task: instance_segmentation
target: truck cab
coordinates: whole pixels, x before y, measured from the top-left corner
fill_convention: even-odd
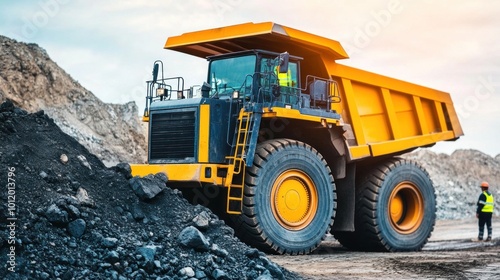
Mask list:
[[[339,96],[334,82],[325,78],[306,76],[304,82],[309,84],[309,88],[301,88],[300,63],[302,58],[283,53],[278,53],[262,50],[251,50],[208,57],[208,73],[206,81],[201,85],[185,88],[182,77],[157,78],[159,73],[163,74],[163,62],[157,61],[154,65],[154,78],[147,82],[148,91],[145,111],[143,119],[150,122],[148,163],[152,164],[173,163],[199,163],[226,164],[233,145],[238,116],[241,109],[256,110],[260,115],[266,110],[271,112],[273,109],[296,110],[301,114],[340,119],[340,115],[329,109],[329,105]],[[310,90],[316,94],[316,98],[311,98]]]

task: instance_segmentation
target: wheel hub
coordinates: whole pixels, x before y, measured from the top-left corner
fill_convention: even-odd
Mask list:
[[[410,182],[402,182],[394,188],[389,199],[389,205],[388,209],[391,226],[398,232],[404,234],[410,234],[416,231],[422,223],[424,210],[424,205],[422,195],[417,186]]]
[[[290,211],[296,211],[300,205],[300,195],[297,190],[290,190],[284,195],[285,205]]]
[[[280,175],[274,182],[271,193],[271,206],[273,214],[277,221],[284,227],[291,230],[299,230],[305,228],[313,219],[317,210],[318,201],[316,188],[313,182],[307,174],[299,170],[287,170]]]

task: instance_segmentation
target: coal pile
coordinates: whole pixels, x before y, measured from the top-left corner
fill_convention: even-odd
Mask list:
[[[107,169],[103,163],[75,140],[62,132],[43,111],[30,114],[7,101],[0,105],[0,181],[3,186],[0,199],[0,279],[299,279],[301,278],[271,262],[264,254],[240,242],[229,227],[208,209],[199,205],[193,206],[176,190],[164,186],[168,179],[164,174],[151,175],[142,179],[131,178],[129,166],[125,163]]]

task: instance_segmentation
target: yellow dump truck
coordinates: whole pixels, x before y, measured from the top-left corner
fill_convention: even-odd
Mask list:
[[[339,64],[337,60],[349,58],[339,42],[274,23],[264,22],[243,24],[187,33],[168,38],[164,47],[208,60],[208,75],[200,86],[185,87],[182,77],[164,78],[162,61],[155,61],[152,80],[147,82],[146,108],[143,119],[149,123],[148,164],[131,165],[133,174],[143,176],[164,171],[172,185],[182,190],[188,199],[208,206],[225,218],[242,240],[260,249],[273,253],[306,254],[316,249],[329,231],[346,247],[359,250],[390,251],[409,251],[421,249],[428,240],[435,223],[435,192],[427,172],[417,163],[397,156],[417,148],[431,146],[439,141],[458,139],[463,133],[449,94],[425,87]]]

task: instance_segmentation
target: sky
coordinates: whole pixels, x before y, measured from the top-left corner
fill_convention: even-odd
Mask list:
[[[270,21],[339,41],[343,45],[350,57],[340,63],[451,93],[465,136],[454,142],[439,142],[431,150],[449,154],[456,149],[477,149],[493,157],[500,154],[500,18],[500,0],[422,0],[418,1],[404,0],[327,0],[289,1],[201,0],[151,0],[147,1],[131,0],[114,1],[108,0],[19,0],[0,2],[0,34],[26,43],[36,43],[45,49],[53,60],[81,84],[105,102],[116,103],[136,102],[141,113],[145,103],[146,80],[150,79],[153,62],[158,59],[164,60],[166,76],[184,76],[187,85],[199,85],[206,77],[207,64],[206,60],[162,49],[167,37],[193,31],[247,22],[263,22]]]

